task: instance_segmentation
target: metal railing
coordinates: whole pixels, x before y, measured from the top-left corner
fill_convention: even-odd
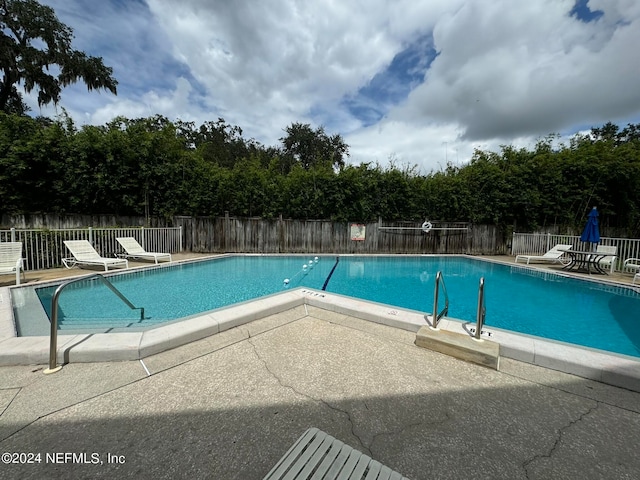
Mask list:
[[[481,277],[479,283],[478,299],[478,303],[476,321],[476,328],[474,336],[476,340],[481,340],[481,332],[484,324],[486,313],[484,293],[484,283],[485,285],[484,277]]]
[[[110,228],[100,228],[89,227],[85,228],[57,229],[18,229],[0,230],[0,242],[10,241],[23,243],[24,270],[37,270],[53,268],[62,266],[62,259],[69,256],[63,241],[68,240],[88,240],[103,257],[113,257],[115,253],[122,252],[122,248],[116,240],[117,237],[133,237],[148,251],[175,253],[183,251],[182,234],[182,227],[158,228],[136,227]]]
[[[115,286],[101,274],[97,273],[82,277],[70,280],[61,284],[55,291],[52,298],[51,315],[50,340],[49,368],[42,371],[46,374],[55,373],[63,367],[57,365],[57,345],[58,307],[58,299],[63,290],[69,285],[81,281],[98,279],[104,283],[110,290],[132,310],[140,310],[140,320],[144,320],[144,307],[137,307],[130,302]]]
[[[438,321],[448,313],[449,304],[449,300],[447,292],[445,283],[441,271],[438,271],[436,275],[434,294],[434,298],[433,311],[432,315],[433,319],[431,327],[434,329],[437,329]],[[440,284],[444,293],[445,299],[445,305],[442,311],[438,312],[439,295],[440,289]]]
[[[579,235],[561,235],[546,233],[513,233],[512,239],[511,254],[515,256],[521,254],[543,254],[558,244],[572,244],[574,248],[581,249],[582,243]],[[621,238],[609,237],[601,237],[600,245],[612,246],[616,247],[616,258],[613,270],[626,271],[623,266],[624,260],[631,258],[640,258],[640,239]],[[628,270],[629,274],[633,270]]]

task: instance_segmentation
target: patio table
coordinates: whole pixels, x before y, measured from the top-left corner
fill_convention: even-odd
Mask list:
[[[609,254],[590,251],[567,249],[569,250],[561,250],[570,256],[570,262],[562,268],[563,270],[580,272],[578,271],[584,271],[590,274],[595,273],[607,275],[609,274],[601,266],[599,262],[604,258],[611,255]]]

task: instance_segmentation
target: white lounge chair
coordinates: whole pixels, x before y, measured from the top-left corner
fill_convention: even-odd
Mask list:
[[[542,255],[517,255],[515,260],[516,264],[520,259],[526,260],[526,265],[533,261],[534,262],[544,262],[559,263],[564,264],[563,260],[560,258],[565,254],[565,250],[568,250],[572,248],[572,244],[557,244],[551,249]]]
[[[380,478],[398,480],[408,480],[407,478],[361,452],[352,448],[341,441],[316,428],[310,428],[301,436],[262,480],[280,480],[284,479],[297,480],[306,480],[312,478],[326,478],[351,480],[374,479]]]
[[[0,242],[0,274],[15,274],[16,278],[16,285],[20,285],[20,273],[24,277],[22,253],[22,242]]]
[[[596,249],[596,253],[603,254],[608,254],[607,256],[599,260],[598,263],[601,267],[607,268],[610,270],[610,274],[614,272],[617,256],[616,257],[617,250],[617,246],[612,246],[598,245]]]
[[[171,253],[149,252],[145,251],[143,247],[132,237],[118,237],[116,239],[127,253],[117,255],[121,257],[154,260],[157,265],[160,260],[171,262]]]
[[[120,267],[128,268],[128,260],[121,258],[113,258],[101,257],[91,244],[86,240],[72,240],[63,242],[72,255],[72,258],[63,258],[62,261],[66,268],[71,268],[75,266],[102,266],[106,272],[111,267],[117,268]]]
[[[634,285],[636,284],[636,280],[640,280],[640,272],[635,274],[633,280],[632,279],[632,284]]]
[[[636,273],[640,272],[640,258],[627,258],[623,263],[623,271],[627,269],[635,270]]]

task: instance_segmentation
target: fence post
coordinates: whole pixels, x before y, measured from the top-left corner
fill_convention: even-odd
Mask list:
[[[89,242],[93,245],[93,231],[92,227],[88,227],[89,238]]]
[[[544,251],[549,251],[550,249],[550,240],[551,236],[550,232],[547,232],[546,250]]]
[[[11,242],[16,242],[15,228],[13,226],[11,229]]]
[[[225,210],[224,215],[224,252],[227,253],[229,252],[229,243],[231,243],[231,241],[229,237],[231,233],[229,230],[229,212]]]
[[[183,227],[181,224],[179,227],[179,251],[182,252],[183,250]]]
[[[145,242],[145,228],[143,225],[141,228],[141,243],[145,249],[146,247],[147,249]]]

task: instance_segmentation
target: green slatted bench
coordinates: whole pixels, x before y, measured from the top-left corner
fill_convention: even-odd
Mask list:
[[[266,476],[263,480],[408,480],[407,478],[385,466],[368,456],[352,448],[317,428],[310,428],[301,436]]]

